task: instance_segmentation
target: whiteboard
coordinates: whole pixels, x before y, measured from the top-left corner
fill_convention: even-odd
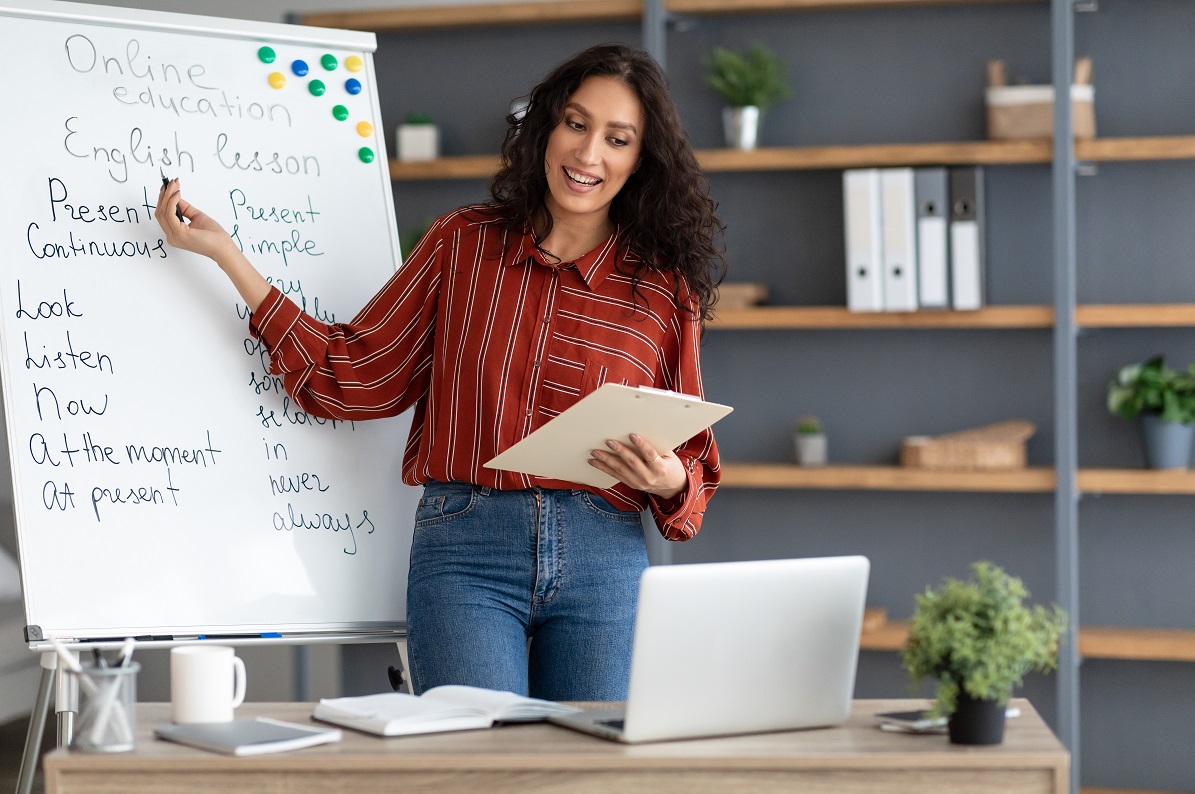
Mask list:
[[[377,44],[370,34],[53,2],[0,0],[0,48],[14,66],[0,138],[5,164],[0,216],[2,374],[16,526],[30,646],[49,637],[100,640],[131,635],[178,641],[203,634],[275,636],[401,631],[416,490],[402,485],[399,472],[410,417],[356,422],[320,420],[299,410],[269,373],[266,353],[248,332],[246,307],[212,261],[167,247],[152,216],[163,169],[181,180],[183,195],[223,224],[265,276],[321,320],[348,321],[382,285],[400,261],[384,139],[357,124],[382,130],[371,55]],[[291,66],[298,59],[310,66],[303,78]],[[272,64],[258,54],[264,45],[274,50]],[[271,86],[273,72],[285,75],[285,86]],[[350,77],[363,87],[350,94]]]

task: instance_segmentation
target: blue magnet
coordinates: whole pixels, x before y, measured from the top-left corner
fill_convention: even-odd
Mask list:
[[[309,69],[308,64],[302,60],[295,60],[291,65],[292,70],[295,75],[299,77],[307,76]]]
[[[359,94],[361,92],[362,88],[360,81],[355,78],[349,78],[345,83],[345,88],[347,92],[353,95]]]

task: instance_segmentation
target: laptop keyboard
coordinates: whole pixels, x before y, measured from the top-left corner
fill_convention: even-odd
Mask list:
[[[598,724],[619,730],[624,730],[624,719],[611,719],[609,720],[601,720],[597,721]]]

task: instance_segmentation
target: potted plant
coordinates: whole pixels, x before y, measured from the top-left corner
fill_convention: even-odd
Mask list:
[[[1139,364],[1122,367],[1108,386],[1107,405],[1110,412],[1130,420],[1140,419],[1144,437],[1148,465],[1155,469],[1189,468],[1195,420],[1195,363],[1185,371],[1166,367],[1163,356],[1159,355]]]
[[[780,58],[761,44],[755,44],[743,53],[714,46],[707,60],[706,85],[722,98],[727,105],[723,110],[723,125],[727,145],[745,150],[754,149],[757,143],[760,114],[777,101],[789,97],[789,90],[784,65]]]
[[[398,157],[400,161],[414,162],[436,160],[439,155],[440,136],[438,127],[427,113],[419,112],[411,112],[405,122],[399,126],[397,143]]]
[[[803,466],[824,466],[827,462],[827,439],[821,428],[820,421],[815,416],[804,416],[794,426],[794,440],[796,456],[798,463]]]
[[[1039,605],[1031,608],[1022,603],[1029,595],[1022,581],[989,562],[973,563],[971,580],[946,579],[942,585],[918,595],[901,661],[914,684],[928,677],[937,680],[938,690],[932,713],[949,717],[950,741],[963,744],[997,744],[1003,741],[1005,707],[1014,686],[1021,685],[1024,674],[1032,670],[1046,672],[1056,668],[1059,640],[1066,625],[1066,614],[1056,606],[1050,611]]]

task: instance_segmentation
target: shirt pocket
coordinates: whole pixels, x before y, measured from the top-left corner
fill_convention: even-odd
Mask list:
[[[584,397],[606,383],[614,383],[634,387],[644,385],[651,386],[652,382],[643,371],[633,365],[614,360],[598,358],[586,358],[579,396]]]

